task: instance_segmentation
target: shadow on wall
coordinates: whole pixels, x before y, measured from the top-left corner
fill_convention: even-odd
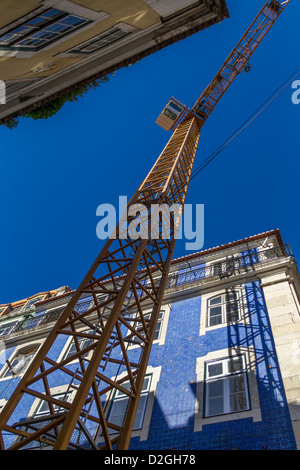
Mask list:
[[[171,398],[169,403],[159,401],[159,382],[157,396],[155,397],[148,439],[140,442],[138,438],[132,438],[130,449],[138,449],[161,450],[165,449],[186,450],[208,449],[217,450],[229,449],[248,450],[263,450],[296,449],[296,445],[288,407],[277,357],[267,310],[263,294],[259,286],[260,281],[256,281],[245,286],[246,294],[244,298],[249,316],[246,326],[236,323],[228,324],[227,328],[228,354],[239,354],[247,348],[252,347],[255,351],[255,363],[251,365],[250,369],[255,371],[255,377],[248,376],[248,382],[254,379],[257,385],[262,420],[254,422],[252,418],[243,418],[211,424],[203,424],[202,431],[194,432],[195,409],[184,406],[184,391],[177,395],[178,401]],[[204,382],[187,384],[194,397],[196,403],[196,391],[204,387]],[[294,404],[295,411],[300,415],[299,405]]]

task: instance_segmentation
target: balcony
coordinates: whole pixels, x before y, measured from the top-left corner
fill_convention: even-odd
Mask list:
[[[204,264],[198,268],[186,266],[187,268],[175,273],[170,274],[165,288],[168,289],[192,283],[196,281],[205,280],[215,278],[220,279],[225,279],[231,276],[247,272],[250,270],[254,270],[256,265],[263,265],[284,258],[291,257],[292,253],[288,244],[277,247],[275,247],[255,252],[248,252],[247,254],[230,257],[223,260],[208,264]]]

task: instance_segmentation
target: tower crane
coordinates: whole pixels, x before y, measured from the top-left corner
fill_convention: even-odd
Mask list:
[[[158,319],[171,263],[176,240],[176,225],[174,216],[171,221],[170,237],[166,240],[162,237],[134,238],[124,235],[121,220],[115,231],[115,236],[108,239],[77,289],[73,294],[57,322],[38,351],[1,412],[0,419],[0,449],[19,449],[37,446],[54,450],[75,449],[120,450],[128,449]],[[172,129],[172,135],[150,171],[129,202],[127,208],[128,215],[133,204],[142,204],[149,209],[154,204],[179,205],[181,212],[184,207],[200,134],[200,130],[225,92],[241,72],[247,73],[250,69],[249,59],[291,0],[267,0],[258,14],[211,82],[196,101],[192,108],[188,108],[172,97],[157,119],[157,123],[166,129]],[[40,399],[47,414],[34,414],[26,419],[22,415],[22,407],[26,400],[31,402]],[[117,421],[110,418],[109,405],[115,393],[123,393],[126,399]],[[54,345],[69,338],[73,345],[72,352],[65,357],[57,358]],[[58,382],[68,384],[64,394],[57,395],[54,390]]]

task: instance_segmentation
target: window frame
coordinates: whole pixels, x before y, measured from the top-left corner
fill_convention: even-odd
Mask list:
[[[0,37],[0,50],[38,52],[36,51],[42,50],[53,43],[60,40],[64,37],[77,31],[92,22],[91,20],[74,13],[68,12],[51,6],[44,11],[39,13],[35,16],[25,20],[22,24],[16,25],[4,33]],[[47,34],[47,28],[57,24],[68,17],[72,17],[77,18],[83,21],[73,27],[70,26],[68,30],[64,32],[56,32],[54,37],[48,39],[42,44],[34,46],[35,45],[27,45],[21,44],[24,40],[29,39],[33,36],[43,31]],[[30,25],[30,22],[40,17],[41,17],[52,10],[56,10],[61,13],[61,14],[38,26]],[[12,34],[22,27],[28,28],[28,32],[12,41],[8,44],[1,44],[1,39]],[[51,34],[50,30],[48,34]]]
[[[79,44],[71,49],[69,52],[75,54],[89,55],[99,51],[121,40],[133,32],[131,31],[120,28],[115,25],[115,26],[106,31],[105,31],[83,43]],[[120,33],[120,36],[113,39],[105,44],[101,45],[100,44],[94,48],[90,50],[86,49],[103,40],[103,41],[111,36],[113,36],[118,33]]]
[[[142,426],[140,429],[132,431],[132,437],[137,437],[141,441],[146,441],[148,437],[152,415],[155,397],[160,378],[162,366],[154,366],[149,365],[146,371],[145,376],[151,375],[151,381],[146,405],[144,415]],[[104,410],[105,416],[109,416],[109,413],[111,405],[111,397],[109,393],[107,393],[105,402],[104,406]],[[96,441],[97,444],[101,444],[104,443],[104,438],[102,434],[98,434]],[[126,376],[127,372],[123,371],[118,378],[120,379]],[[114,381],[116,377],[111,377],[111,380]]]
[[[198,357],[196,361],[196,374],[197,378],[196,391],[194,432],[198,432],[204,430],[203,426],[219,423],[223,423],[231,421],[250,418],[255,422],[261,422],[262,419],[259,394],[258,389],[258,381],[256,365],[258,363],[254,346],[241,347],[236,351],[234,351],[230,348],[212,351],[203,356]],[[227,414],[222,414],[209,417],[205,417],[204,409],[205,403],[205,363],[208,362],[219,361],[226,358],[239,356],[244,354],[246,358],[248,394],[251,408],[246,411],[234,412]]]
[[[33,355],[31,360],[26,364],[24,366],[21,370],[15,374],[13,374],[13,373],[7,362],[7,360],[0,371],[0,381],[5,380],[11,380],[17,377],[23,376],[26,371],[27,370],[38,351],[41,345],[41,342],[38,343],[34,342],[35,343],[28,344],[24,346],[17,347],[13,354],[12,354],[8,360],[11,366],[17,357],[23,355],[28,351],[30,352],[31,349],[35,349],[35,351]],[[9,370],[11,374],[7,375],[6,375]]]
[[[65,360],[71,355],[70,351],[74,344],[76,349],[74,338],[71,338],[63,349],[63,353],[60,357],[59,361],[64,360]],[[90,338],[86,338],[84,337],[80,338],[79,336],[78,341],[80,344],[80,350],[85,348],[81,347],[81,343],[92,341]],[[82,330],[81,329],[80,333],[93,334],[93,330],[90,328],[86,328]],[[92,353],[92,351],[90,351],[86,353],[85,358],[86,356],[88,360]],[[79,358],[76,359],[68,363],[69,365],[75,363],[79,361]]]
[[[70,401],[69,398],[72,398],[73,392],[74,391],[65,391],[52,395],[52,398],[67,402],[67,403],[71,403],[71,399]],[[38,417],[50,415],[49,410],[46,412],[47,411],[41,412],[40,410],[42,407],[44,402],[47,403],[47,401],[39,398],[39,402],[38,402],[33,415],[34,417]],[[54,404],[53,405],[55,412],[59,412],[60,408],[58,405]],[[65,396],[67,396],[67,400],[62,400],[61,398]],[[58,408],[55,410],[56,406]]]
[[[222,325],[239,321],[241,318],[242,309],[241,306],[241,298],[239,290],[235,289],[225,290],[220,293],[207,298],[207,320],[206,325],[208,328],[212,327],[216,327]],[[211,314],[211,310],[219,307],[221,307],[221,313],[218,315],[213,315],[216,317],[221,315],[221,322],[212,324],[211,319],[212,319]],[[235,305],[236,309],[237,317],[232,320],[228,320],[228,316],[229,312],[227,307],[230,305]],[[233,294],[237,295],[233,302],[225,297],[229,296]],[[221,298],[221,301],[215,304],[211,304],[212,301],[217,298]]]
[[[45,299],[47,295],[45,295],[41,294],[43,295],[38,295],[28,299],[21,309],[21,311],[22,313],[26,311],[31,310],[31,309],[35,304],[36,303]]]
[[[149,373],[145,374],[143,386],[144,386],[145,380],[149,378],[147,386],[145,390],[142,389],[137,410],[135,421],[132,431],[140,431],[143,427],[147,406],[149,396],[151,388],[151,383],[153,378],[153,374]],[[110,421],[111,415],[113,408],[116,403],[125,402],[125,408],[129,400],[128,396],[119,390],[114,390],[114,392],[110,402],[107,414],[107,421],[116,424],[112,421]],[[143,398],[146,397],[142,406],[142,413],[137,427],[135,427],[140,405],[141,403],[141,398]],[[116,433],[112,428],[109,428],[109,434],[112,435]],[[122,384],[122,387],[126,387],[127,384],[131,384],[129,380]]]
[[[251,410],[251,399],[249,389],[249,385],[247,369],[247,363],[245,354],[239,354],[241,355],[230,356],[220,359],[209,361],[205,361],[204,366],[204,393],[203,414],[203,418],[211,418],[226,415],[246,412]],[[243,377],[245,389],[243,390],[246,400],[246,407],[242,409],[232,410],[230,400],[232,394],[230,390],[230,381],[232,377]],[[209,413],[209,401],[211,398],[208,392],[209,385],[218,382],[222,383],[222,395],[220,396],[223,400],[223,412]],[[211,365],[217,365],[222,364],[222,374],[217,374],[211,377],[208,377],[208,367]],[[228,366],[231,361],[237,360],[238,359],[242,359],[242,369],[238,371],[230,371]]]
[[[165,342],[170,313],[171,307],[170,303],[166,305],[162,305],[160,309],[160,313],[163,312],[163,314],[162,319],[158,319],[156,327],[157,330],[157,326],[160,325],[158,336],[157,338],[153,340],[153,344],[163,345]],[[131,351],[131,349],[141,347],[139,346],[141,345],[132,343],[128,347]],[[148,310],[142,313],[146,316],[152,312]],[[128,334],[132,333],[132,331],[128,329]],[[134,326],[134,321],[132,321],[132,326]]]

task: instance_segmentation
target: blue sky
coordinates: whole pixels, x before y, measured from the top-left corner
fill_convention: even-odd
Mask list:
[[[37,121],[21,119],[18,128],[10,130],[0,125],[1,159],[0,304],[17,300],[65,285],[76,288],[104,243],[96,237],[96,210],[99,204],[106,203],[117,205],[119,195],[131,196],[148,172],[171,135],[155,124],[158,114],[172,95],[190,107],[211,80],[258,12],[265,1],[226,0],[231,18],[145,58],[133,66],[119,70],[109,81],[77,102],[68,104],[51,119]],[[205,249],[279,227],[285,243],[290,243],[296,260],[300,260],[299,223],[299,130],[300,108],[291,102],[292,90],[290,86],[269,108],[192,181],[186,203],[205,204]],[[298,0],[293,0],[254,54],[250,73],[240,75],[217,106],[202,130],[196,159],[195,168],[221,145],[279,85],[299,67],[299,29],[300,5]],[[189,253],[180,240],[176,245],[175,258]]]

